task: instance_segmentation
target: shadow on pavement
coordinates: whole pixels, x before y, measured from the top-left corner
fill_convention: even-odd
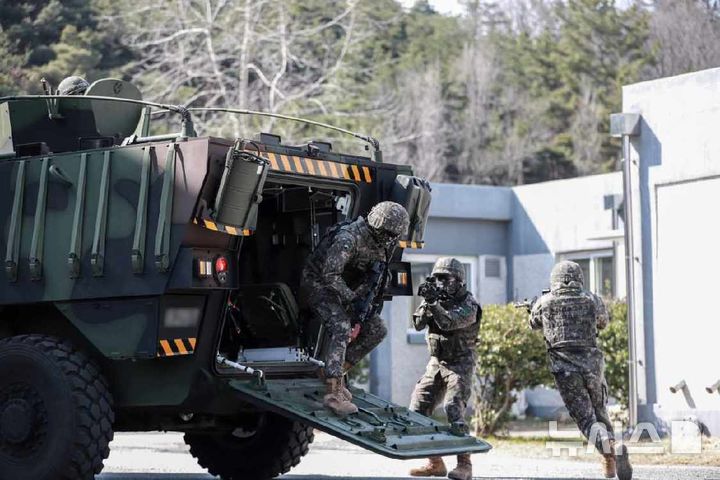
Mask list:
[[[174,473],[105,473],[96,477],[96,480],[209,480],[218,478],[208,474],[196,473],[182,473],[178,474]],[[335,475],[308,475],[287,474],[277,478],[281,480],[417,480],[417,477],[413,477],[407,476],[403,477],[359,476]],[[564,477],[549,477],[499,476],[479,475],[476,473],[472,479],[485,480],[589,480],[585,477],[574,477],[570,478]]]
[[[106,473],[96,476],[96,480],[209,480],[217,478],[207,474],[158,473],[124,473]]]
[[[279,477],[280,479],[293,480],[417,480],[418,477],[413,477],[409,476],[405,477],[378,477],[374,476],[370,477],[349,477],[345,476],[311,475],[296,475],[290,474]],[[559,479],[556,477],[515,477],[483,476],[473,475],[473,479],[488,480],[589,480],[586,478],[565,478]]]

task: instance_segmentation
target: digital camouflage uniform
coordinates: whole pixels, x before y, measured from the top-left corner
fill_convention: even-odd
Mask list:
[[[450,257],[441,257],[434,265],[431,278],[420,286],[418,293],[424,300],[413,316],[414,327],[419,331],[427,327],[428,331],[426,337],[431,356],[425,373],[417,383],[411,398],[410,409],[429,417],[442,399],[448,422],[467,431],[467,425],[464,420],[468,400],[471,394],[476,357],[476,346],[482,314],[480,306],[466,287],[464,266],[457,259]],[[416,477],[429,477],[446,476],[455,480],[470,480],[472,476],[471,455],[466,453],[457,455],[457,467],[448,473],[442,457],[430,457],[427,464],[410,470],[410,475]]]
[[[552,281],[551,291],[543,296],[533,305],[530,316],[530,326],[534,329],[542,329],[548,349],[549,366],[555,378],[557,387],[570,414],[586,438],[594,440],[599,453],[608,453],[609,441],[613,439],[613,428],[606,408],[608,396],[604,372],[605,365],[602,351],[597,346],[597,332],[607,326],[609,319],[603,300],[594,294],[583,289],[581,282],[572,281],[567,283]]]
[[[329,230],[306,263],[301,280],[301,293],[307,307],[316,318],[320,319],[327,331],[324,369],[318,373],[324,378],[326,389],[322,404],[337,416],[344,417],[358,412],[357,406],[352,403],[352,394],[344,385],[343,370],[350,368],[380,343],[387,332],[378,314],[371,314],[372,303],[379,294],[379,288],[388,277],[387,267],[400,235],[407,233],[409,226],[409,217],[406,209],[397,203],[385,201],[375,205],[368,214],[367,221],[361,217],[351,223],[338,225]],[[353,324],[359,324],[361,328],[359,334],[348,348]]]
[[[389,225],[399,232],[406,232],[409,224],[406,210],[397,204],[391,204],[392,208],[386,208],[393,202],[382,202],[371,211],[367,221],[361,217],[352,222],[333,229],[325,235],[307,262],[303,271],[301,286],[306,305],[314,316],[321,319],[329,335],[325,364],[325,376],[336,379],[343,375],[343,363],[356,364],[380,343],[387,334],[387,330],[379,315],[373,315],[362,323],[360,332],[356,339],[348,346],[351,331],[364,312],[360,312],[358,304],[376,286],[379,273],[387,275],[385,266],[390,259],[397,243],[397,233],[390,239],[382,237],[379,227]]]
[[[440,300],[433,305],[423,301],[413,316],[414,328],[419,331],[428,326],[428,331],[426,337],[431,356],[424,375],[417,383],[410,402],[410,409],[430,417],[441,398],[449,423],[465,423],[464,418],[467,402],[471,394],[476,355],[476,343],[480,326],[481,308],[470,292],[463,288],[455,297],[448,300]]]

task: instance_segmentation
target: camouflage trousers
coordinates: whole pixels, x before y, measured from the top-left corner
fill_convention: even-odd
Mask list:
[[[387,336],[387,330],[381,318],[377,314],[361,324],[358,336],[350,343],[350,335],[354,324],[358,323],[358,320],[349,314],[345,307],[335,299],[326,296],[320,298],[313,296],[308,303],[311,313],[321,320],[327,333],[327,341],[324,348],[325,356],[325,376],[332,378],[340,378],[343,374],[343,365],[345,361],[354,366],[374,349]]]
[[[422,377],[418,380],[411,398],[409,409],[430,417],[441,400],[449,423],[458,422],[465,423],[464,419],[468,401],[471,395],[474,366],[474,358],[470,357],[452,363],[442,362],[433,356],[430,360]]]
[[[609,445],[608,441],[614,438],[613,428],[606,407],[608,398],[606,382],[602,370],[594,372],[557,371],[553,373],[557,387],[568,410],[570,415],[586,438],[593,443],[600,453],[609,453]]]

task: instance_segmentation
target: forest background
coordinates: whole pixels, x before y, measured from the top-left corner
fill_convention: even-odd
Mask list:
[[[396,0],[158,0],[146,3],[128,0],[0,0],[0,95],[41,92],[41,77],[56,85],[67,75],[81,75],[90,81],[110,76],[135,82],[147,100],[196,106],[227,106],[304,116],[379,137],[387,161],[412,164],[418,173],[434,181],[499,185],[513,185],[618,170],[619,146],[608,136],[609,113],[621,111],[621,85],[720,66],[720,0],[640,0],[619,6],[612,0],[542,0],[464,1],[462,15],[443,15],[421,0],[408,9]],[[301,125],[262,117],[207,115],[195,119],[200,133],[229,137],[251,137],[261,131],[272,131],[293,142],[330,138],[338,149],[358,149],[353,143]]]

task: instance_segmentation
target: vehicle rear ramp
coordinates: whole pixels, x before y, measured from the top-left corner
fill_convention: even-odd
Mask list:
[[[488,443],[467,434],[460,428],[442,423],[381,399],[360,389],[352,388],[353,402],[358,408],[359,412],[344,418],[336,416],[322,405],[322,401],[325,391],[324,383],[317,378],[300,379],[271,379],[261,381],[257,379],[230,380],[229,385],[240,393],[243,399],[259,407],[303,422],[329,434],[379,454],[395,459],[409,459],[470,453],[488,452],[492,447]]]

